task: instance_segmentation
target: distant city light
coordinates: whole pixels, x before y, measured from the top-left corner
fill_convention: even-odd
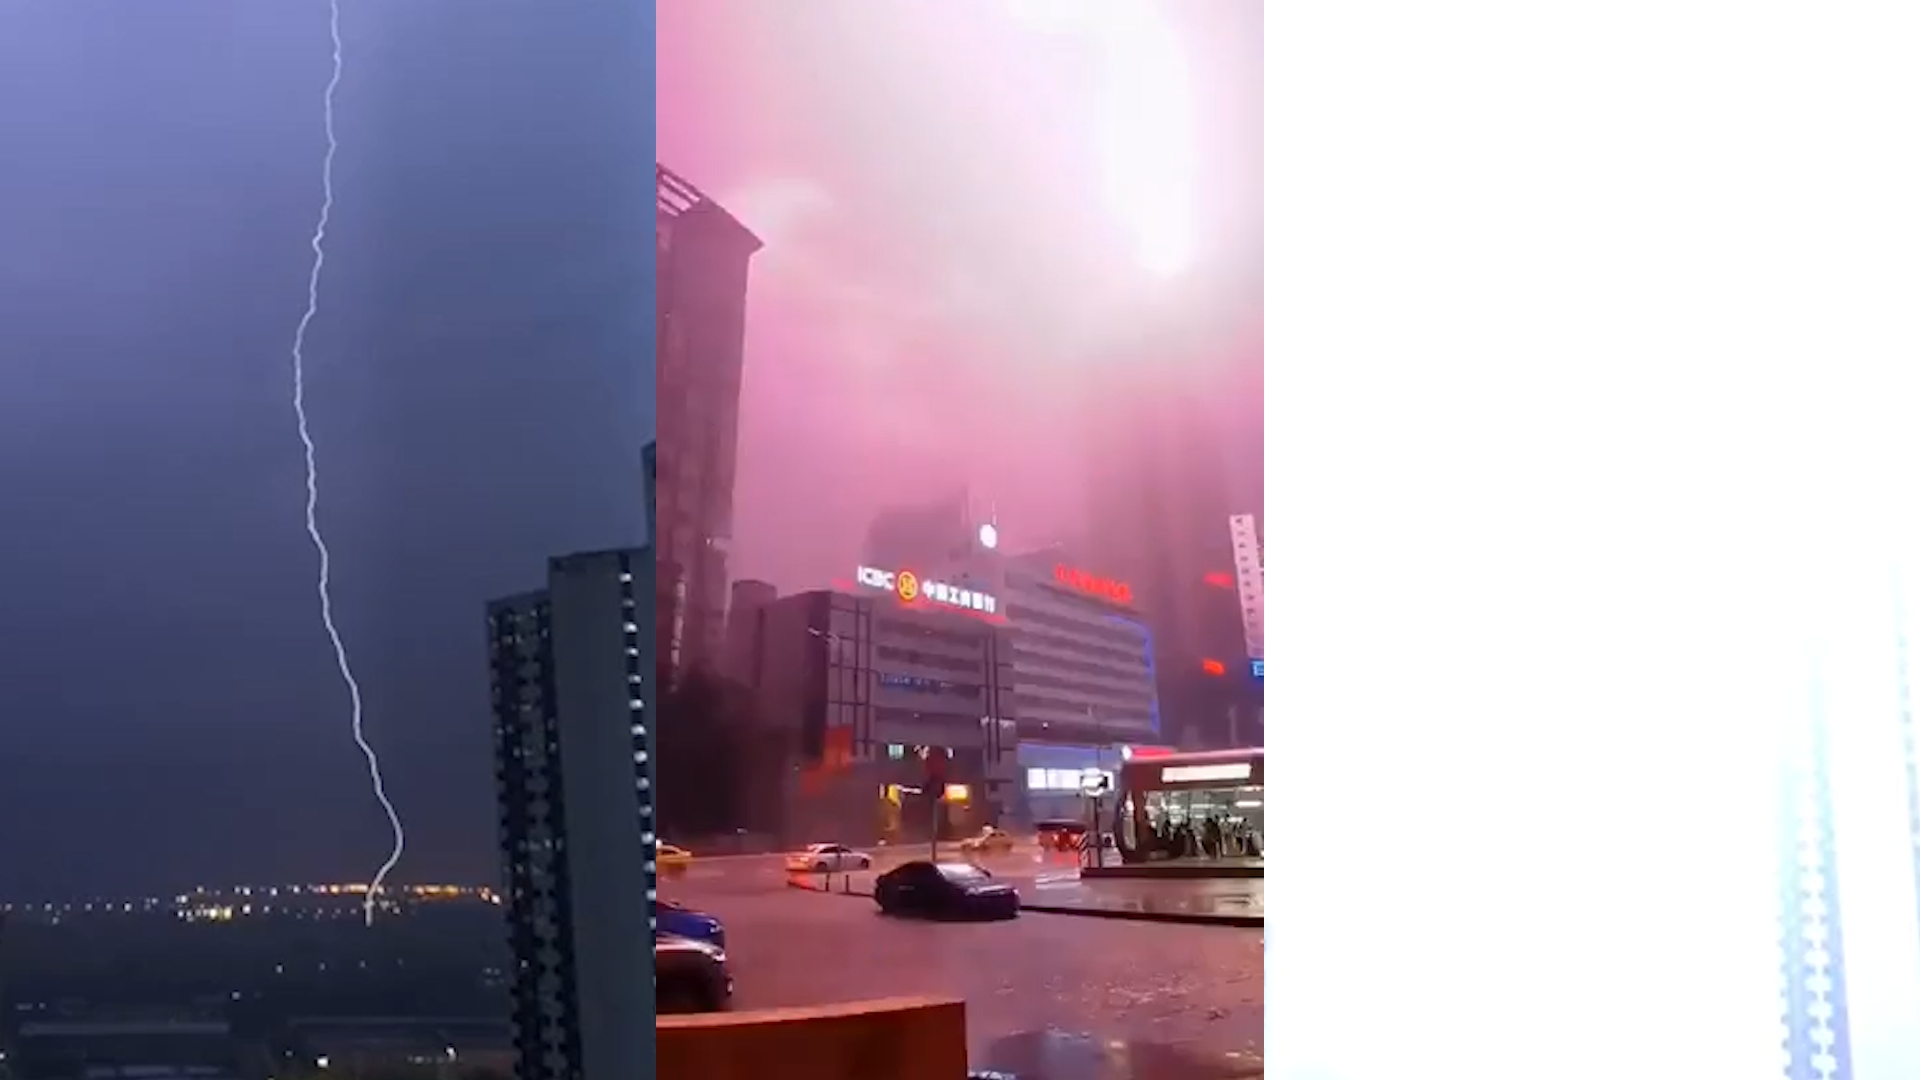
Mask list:
[[[997,548],[998,540],[997,528],[991,523],[987,523],[980,526],[978,534],[979,542],[982,547],[990,550]]]

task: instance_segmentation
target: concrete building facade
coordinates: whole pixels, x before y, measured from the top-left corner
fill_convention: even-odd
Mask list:
[[[493,601],[487,612],[504,905],[516,967],[512,988],[513,1032],[520,1076],[529,1080],[578,1080],[583,1076],[641,1075],[653,1059],[652,1027],[631,1020],[654,1013],[650,914],[654,897],[653,779],[649,722],[653,668],[646,600],[651,591],[651,552],[644,548],[571,555],[550,560],[547,588]]]

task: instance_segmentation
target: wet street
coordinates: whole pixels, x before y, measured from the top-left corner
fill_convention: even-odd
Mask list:
[[[751,1009],[922,994],[960,997],[967,1006],[970,1049],[975,1068],[1003,1069],[1027,1080],[1211,1080],[1258,1074],[1262,1040],[1263,932],[1239,927],[1168,924],[1030,912],[1009,923],[929,923],[881,917],[871,900],[856,896],[825,896],[789,888],[777,862],[711,863],[663,885],[663,895],[724,919],[735,978],[737,1008]]]
[[[1203,920],[1211,917],[1242,924],[1264,919],[1264,883],[1259,879],[1197,880],[1192,879],[1150,880],[1124,878],[1082,881],[1073,856],[1041,853],[1029,846],[1011,853],[986,856],[962,856],[955,852],[943,852],[941,858],[967,858],[1019,889],[1024,905],[1037,909],[1125,911],[1177,915]],[[742,857],[701,860],[676,879],[689,887],[756,890],[784,884],[786,876],[777,857]],[[924,848],[876,851],[872,872],[805,876],[804,883],[827,891],[871,893],[874,876],[903,860],[927,858]]]

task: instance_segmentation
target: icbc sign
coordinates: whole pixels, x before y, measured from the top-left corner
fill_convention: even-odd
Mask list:
[[[1060,564],[1054,567],[1055,581],[1074,589],[1122,605],[1130,605],[1133,599],[1131,588],[1127,583],[1093,574],[1082,569]]]
[[[935,604],[967,609],[995,615],[998,603],[992,595],[980,590],[965,588],[938,581],[926,581],[907,570],[894,571],[862,566],[856,569],[856,579],[861,586],[892,592],[903,602],[910,603],[922,598]]]

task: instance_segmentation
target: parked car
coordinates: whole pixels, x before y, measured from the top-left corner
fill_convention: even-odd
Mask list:
[[[872,860],[869,855],[855,851],[843,845],[827,843],[817,843],[786,857],[785,864],[787,871],[795,873],[822,873],[858,871],[872,869]]]
[[[723,924],[715,917],[686,907],[676,902],[665,900],[657,900],[655,908],[655,921],[659,932],[682,938],[703,942],[725,948],[725,933]]]
[[[1017,917],[1020,907],[1017,889],[996,880],[986,869],[967,863],[940,863],[918,860],[902,864],[881,875],[875,882],[874,897],[882,913],[891,915],[944,918],[1007,919]]]
[[[654,951],[657,1012],[665,1013],[713,1012],[727,1009],[731,1005],[733,982],[724,950],[716,945],[663,933],[656,932]]]

